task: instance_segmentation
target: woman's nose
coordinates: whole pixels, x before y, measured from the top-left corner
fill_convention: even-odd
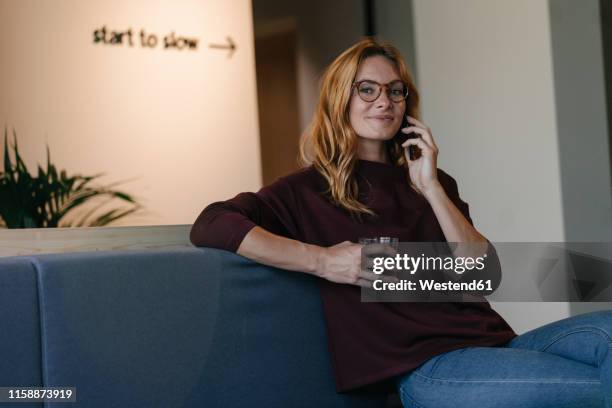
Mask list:
[[[381,108],[385,108],[389,107],[392,103],[392,102],[387,91],[387,89],[383,89],[380,94],[376,101],[376,106]]]

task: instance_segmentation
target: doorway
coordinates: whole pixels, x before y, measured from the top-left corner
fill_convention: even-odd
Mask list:
[[[296,62],[296,30],[291,27],[285,27],[279,30],[270,30],[255,37],[256,69],[262,169],[262,178],[265,186],[280,177],[288,174],[298,169],[299,131],[299,123]]]

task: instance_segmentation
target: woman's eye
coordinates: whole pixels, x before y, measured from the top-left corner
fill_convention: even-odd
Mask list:
[[[402,96],[403,94],[403,90],[399,89],[395,89],[391,91],[394,96]]]
[[[360,92],[363,93],[368,94],[372,92],[373,91],[372,88],[366,87],[364,88],[360,88]]]

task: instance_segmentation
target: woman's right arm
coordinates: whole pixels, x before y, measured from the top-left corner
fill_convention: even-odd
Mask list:
[[[328,248],[304,243],[299,241],[273,234],[260,227],[255,227],[247,233],[238,249],[238,254],[260,263],[282,269],[307,273],[338,283],[342,283],[358,285],[367,284],[365,277],[375,278],[365,273],[363,277],[360,272],[361,250],[361,245],[356,244],[346,241]]]
[[[241,193],[233,199],[212,204],[205,208],[192,226],[190,237],[192,243],[196,246],[212,247],[231,251],[262,264],[283,269],[311,274],[333,282],[365,286],[371,286],[371,280],[381,278],[373,273],[360,271],[361,245],[346,241],[328,248],[305,243],[282,235],[296,236],[295,227],[281,208],[273,208],[260,200],[255,193]]]

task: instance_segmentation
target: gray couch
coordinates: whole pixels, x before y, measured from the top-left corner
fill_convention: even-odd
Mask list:
[[[335,391],[320,300],[314,277],[268,268],[231,253],[212,249],[186,247],[169,250],[144,250],[44,255],[0,259],[0,386],[76,386],[77,403],[53,403],[52,407],[204,407],[208,408],[257,407],[381,407],[397,405],[397,397],[371,392],[339,394]],[[0,406],[42,407],[43,403],[0,404]]]

